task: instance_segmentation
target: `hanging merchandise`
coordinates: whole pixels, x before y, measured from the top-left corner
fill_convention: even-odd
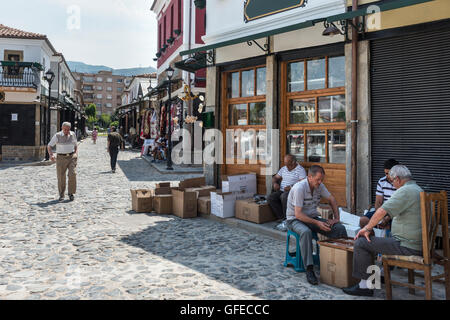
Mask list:
[[[153,110],[153,113],[151,114],[150,125],[150,139],[156,139],[157,137],[157,122],[158,122],[156,110]]]
[[[150,121],[151,111],[149,110],[147,110],[144,115],[144,136],[148,139],[150,132]]]
[[[162,106],[161,108],[160,123],[160,134],[161,136],[165,136],[166,132],[166,123],[167,123],[166,119],[167,115],[166,110],[166,106]]]

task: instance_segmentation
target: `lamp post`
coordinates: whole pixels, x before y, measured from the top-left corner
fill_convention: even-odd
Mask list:
[[[172,76],[173,78],[174,70],[169,66],[166,70],[167,75],[168,79],[168,111],[169,115],[168,132],[168,145],[167,166],[166,170],[173,170],[172,165],[172,161],[171,154],[172,150],[171,131],[171,80]]]
[[[51,96],[51,87],[55,77],[55,75],[50,69],[45,73],[44,78],[48,83],[49,92],[48,93],[48,99],[47,118],[46,139],[46,143],[47,145],[50,141],[50,136],[51,114],[50,110],[51,100],[50,102]],[[46,149],[46,154],[45,158],[48,162],[49,158],[49,154],[47,148]]]

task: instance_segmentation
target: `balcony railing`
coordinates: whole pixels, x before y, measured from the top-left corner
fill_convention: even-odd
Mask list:
[[[7,87],[17,87],[32,88],[37,89],[39,85],[40,81],[40,72],[38,68],[32,65],[26,66],[22,64],[0,61],[0,86]]]

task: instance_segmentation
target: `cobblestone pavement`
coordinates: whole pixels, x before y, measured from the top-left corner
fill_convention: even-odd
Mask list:
[[[80,144],[77,172],[78,186],[74,201],[57,202],[56,166],[0,166],[0,299],[355,299],[328,285],[312,286],[308,284],[304,273],[297,273],[291,268],[283,268],[285,242],[230,227],[219,222],[201,218],[183,220],[171,215],[137,214],[130,210],[131,204],[130,188],[154,186],[154,182],[183,179],[180,175],[160,174],[139,157],[138,151],[119,152],[118,169],[115,174],[110,173],[109,156],[106,152],[106,139],[102,136],[94,146],[89,139]],[[384,299],[384,290],[377,290],[375,299]]]

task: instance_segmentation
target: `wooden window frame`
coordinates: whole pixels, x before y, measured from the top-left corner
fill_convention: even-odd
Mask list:
[[[323,165],[328,168],[345,169],[347,164],[329,163],[329,151],[328,132],[334,130],[346,130],[347,125],[345,120],[344,122],[319,123],[319,105],[318,101],[320,97],[340,95],[346,95],[345,86],[329,88],[329,56],[319,56],[286,61],[282,62],[281,67],[281,129],[280,142],[281,150],[280,154],[282,159],[287,153],[287,134],[291,131],[303,131],[304,151],[303,159],[297,159],[303,164],[308,167],[314,164],[318,164]],[[290,123],[290,104],[292,100],[299,99],[311,99],[315,99],[315,123],[294,124]],[[308,131],[318,131],[320,130],[325,132],[325,158],[326,162],[309,162],[307,157],[308,147]],[[307,84],[308,80],[307,75],[308,70],[307,63],[310,60],[315,60],[318,59],[325,59],[325,89],[307,90]],[[304,91],[288,91],[288,65],[291,63],[301,62],[304,61]]]
[[[222,72],[222,101],[223,111],[222,124],[223,132],[225,133],[227,129],[232,129],[236,130],[241,129],[245,131],[252,129],[257,130],[266,130],[266,124],[260,125],[250,125],[250,104],[261,102],[266,103],[266,95],[257,95],[257,69],[262,68],[266,68],[266,65],[258,65],[256,66],[231,70]],[[245,104],[247,105],[247,125],[230,125],[230,105]],[[254,70],[254,96],[246,97],[242,97],[242,72],[249,70]],[[231,80],[230,82],[231,74],[239,72],[239,97],[231,98]],[[225,163],[227,165],[226,152],[226,142],[223,145],[223,152]],[[263,165],[266,163],[258,159],[258,165]],[[236,153],[234,160],[237,165],[236,160],[238,159]],[[249,159],[245,159],[245,163],[249,164]]]

